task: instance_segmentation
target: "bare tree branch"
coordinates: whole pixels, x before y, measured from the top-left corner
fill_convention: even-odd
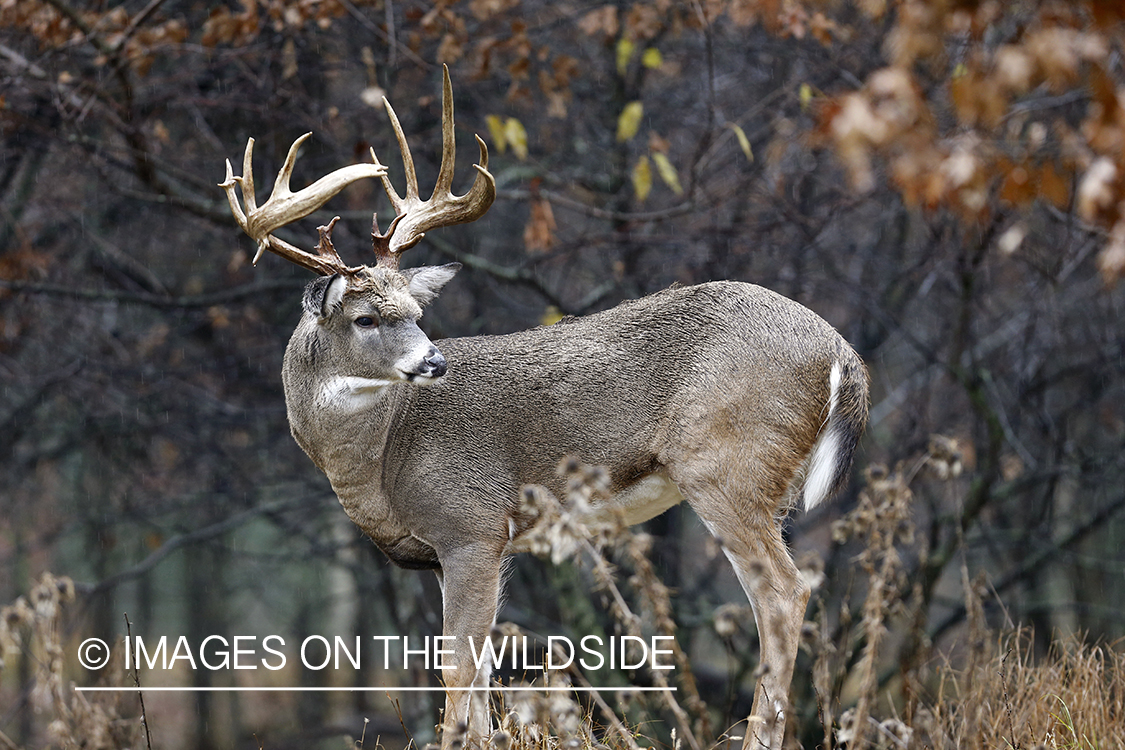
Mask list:
[[[169,296],[150,293],[114,290],[77,289],[65,285],[0,279],[0,288],[22,293],[62,297],[92,302],[107,302],[144,305],[160,309],[194,308],[209,307],[215,305],[252,301],[261,294],[279,291],[291,291],[304,288],[306,282],[294,279],[274,279],[247,284],[229,289],[199,295]]]
[[[75,589],[86,594],[95,594],[111,590],[122,583],[138,578],[154,568],[162,561],[179,548],[218,537],[261,516],[286,511],[308,503],[308,498],[301,497],[260,505],[229,517],[223,520],[171,538],[137,564],[96,583],[76,583]]]

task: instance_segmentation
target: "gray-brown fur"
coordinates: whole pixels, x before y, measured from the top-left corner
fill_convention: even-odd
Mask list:
[[[608,467],[614,490],[626,492],[639,480],[653,474],[670,479],[721,541],[756,609],[765,671],[754,704],[757,717],[783,708],[808,593],[781,538],[777,520],[800,495],[817,439],[835,430],[838,447],[830,465],[832,494],[844,484],[867,413],[867,373],[852,349],[827,323],[800,305],[760,287],[728,281],[670,289],[591,316],[504,336],[453,339],[435,342],[449,368],[442,377],[427,377],[387,361],[401,351],[425,352],[429,343],[415,325],[420,305],[436,295],[453,271],[368,269],[333,306],[324,307],[329,282],[318,280],[305,297],[305,313],[285,353],[284,379],[290,422],[296,440],[327,475],[351,519],[396,562],[407,567],[436,568],[443,582],[446,636],[484,638],[491,626],[500,593],[500,566],[525,527],[518,515],[520,486],[535,482],[561,493],[555,467],[564,455]],[[488,731],[483,699],[450,690],[445,725],[468,720],[470,739]],[[779,747],[785,721],[766,721],[747,732],[747,747]],[[442,675],[450,689],[488,682],[460,652],[457,670]],[[830,371],[841,368],[836,407],[829,420]],[[356,329],[355,317],[377,313],[383,330]],[[664,510],[634,499],[634,520]]]

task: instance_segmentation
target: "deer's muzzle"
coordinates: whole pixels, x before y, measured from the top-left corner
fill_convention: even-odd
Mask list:
[[[429,353],[424,357],[415,374],[419,377],[430,378],[434,379],[442,377],[447,372],[447,363],[445,358],[439,350],[435,347],[431,347]]]

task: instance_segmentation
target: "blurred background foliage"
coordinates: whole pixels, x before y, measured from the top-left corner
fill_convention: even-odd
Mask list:
[[[861,617],[864,595],[856,544],[833,541],[833,523],[855,507],[863,481],[909,495],[914,537],[902,542],[879,678],[891,697],[908,691],[907,669],[965,650],[966,581],[978,581],[982,614],[993,626],[1032,625],[1041,652],[1057,632],[1110,641],[1125,636],[1125,332],[1120,278],[1125,272],[1125,12],[1116,0],[998,2],[994,0],[639,0],[632,2],[457,0],[4,0],[0,19],[0,602],[15,599],[47,570],[75,579],[78,605],[67,637],[121,635],[125,611],[144,637],[255,634],[432,634],[440,630],[440,597],[432,576],[394,569],[349,524],[322,477],[288,436],[279,369],[307,273],[268,256],[256,266],[216,184],[253,135],[260,193],[298,135],[312,130],[294,179],[300,186],[375,149],[401,175],[381,97],[395,103],[425,184],[432,184],[440,152],[440,62],[451,65],[465,190],[475,132],[488,142],[500,198],[481,222],[428,234],[406,265],[458,261],[466,266],[423,320],[432,337],[497,334],[596,310],[667,286],[723,278],[750,280],[802,301],[842,331],[871,367],[873,407],[852,490],[835,503],[789,522],[797,554],[823,556],[822,626],[844,628]],[[757,654],[752,622],[740,591],[724,560],[686,507],[650,522],[655,566],[673,592],[677,634],[720,731],[748,709]],[[294,747],[345,733],[402,736],[394,705],[381,693],[237,697],[202,694],[151,698],[154,738],[164,748]],[[609,627],[583,572],[530,558],[516,561],[502,618],[544,635]],[[343,215],[333,238],[348,263],[365,259],[372,210],[390,218],[383,191],[373,183],[354,186],[286,239],[311,247],[316,224]],[[31,748],[48,743],[28,686],[32,659],[10,659],[0,682],[0,731]],[[389,676],[372,669],[273,675],[280,685],[384,684]],[[400,719],[423,741],[437,719],[431,698],[402,698]],[[820,737],[810,676],[800,668],[794,689],[805,737]],[[229,673],[174,674],[175,684],[233,684]]]

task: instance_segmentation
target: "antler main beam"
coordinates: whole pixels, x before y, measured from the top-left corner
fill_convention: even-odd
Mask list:
[[[455,142],[452,89],[448,68],[443,65],[442,126],[443,153],[437,181],[430,200],[420,198],[413,159],[400,123],[389,101],[384,97],[383,101],[400,147],[406,179],[406,196],[399,196],[387,176],[381,177],[384,188],[397,215],[385,234],[379,234],[377,224],[373,223],[373,242],[379,265],[397,268],[399,255],[419,242],[430,229],[474,221],[482,216],[492,204],[496,195],[495,179],[488,171],[488,154],[486,145],[480,137],[476,137],[480,152],[480,163],[473,165],[478,173],[468,193],[458,196],[451,192],[455,158]],[[379,163],[372,151],[374,163]]]
[[[353,273],[359,269],[348,267],[328,242],[319,244],[316,255],[300,249],[272,235],[276,229],[309,215],[351,183],[369,177],[386,178],[386,168],[375,160],[372,164],[354,164],[336,170],[295,193],[291,191],[289,184],[299,148],[312,133],[306,133],[293,142],[269,198],[260,208],[256,203],[254,179],[252,174],[253,138],[248,139],[244,155],[242,176],[234,176],[230,161],[226,160],[226,180],[219,185],[226,191],[231,210],[240,227],[259,244],[253,261],[255,265],[264,251],[268,249],[292,262],[322,275],[338,273]],[[235,186],[240,186],[246,210],[239,203]]]
[[[407,185],[405,197],[399,196],[390,183],[386,168],[371,149],[372,163],[346,166],[323,177],[302,190],[293,193],[289,185],[299,148],[311,134],[304,134],[292,144],[269,198],[260,208],[256,202],[252,165],[254,138],[249,138],[244,154],[242,176],[234,176],[230,160],[226,160],[226,179],[220,185],[226,192],[231,210],[240,227],[258,243],[254,264],[267,249],[320,275],[356,274],[362,267],[349,267],[342,260],[324,234],[314,253],[303,250],[274,236],[271,232],[310,214],[352,182],[369,177],[379,178],[397,215],[385,234],[380,234],[374,220],[372,235],[378,265],[397,269],[400,254],[418,243],[429,229],[474,221],[486,212],[496,198],[495,181],[487,169],[488,157],[486,144],[477,136],[480,155],[476,178],[468,193],[458,196],[451,192],[455,158],[455,144],[452,89],[448,69],[443,66],[442,159],[436,185],[430,200],[420,199],[414,163],[400,123],[390,103],[383,99],[402,154]],[[241,187],[242,203],[237,197]]]

